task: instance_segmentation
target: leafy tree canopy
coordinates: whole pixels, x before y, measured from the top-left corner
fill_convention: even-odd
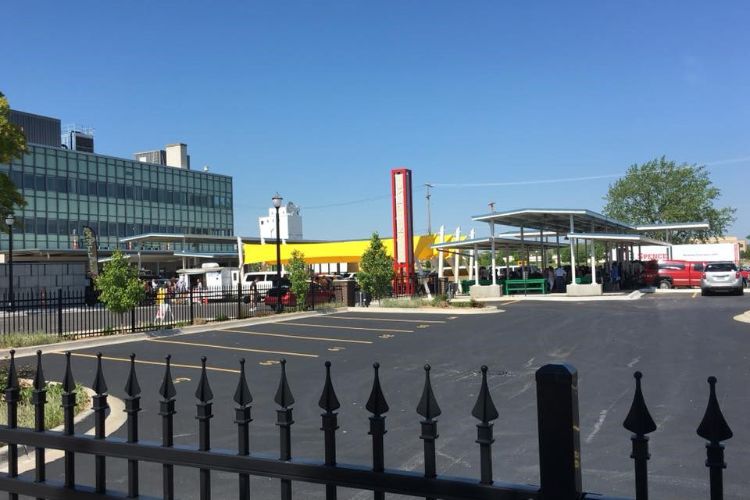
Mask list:
[[[120,251],[116,250],[112,255],[111,260],[104,265],[103,272],[96,278],[95,285],[100,294],[100,299],[110,311],[122,315],[138,305],[145,297],[145,291],[138,278],[136,268],[130,265]]]
[[[717,208],[715,204],[720,196],[720,190],[713,185],[704,166],[683,164],[679,165],[662,157],[640,165],[632,165],[624,176],[611,185],[605,199],[604,213],[608,216],[626,223],[637,224],[648,224],[690,222],[709,222],[710,229],[703,231],[673,231],[671,242],[676,243],[685,243],[695,239],[704,241],[712,237],[722,236],[734,219],[735,208]]]
[[[307,266],[304,260],[304,254],[298,250],[293,250],[287,267],[291,284],[291,290],[295,297],[298,306],[303,306],[306,302],[306,297],[310,286],[308,282],[309,276]]]
[[[25,138],[21,129],[9,121],[10,111],[9,103],[1,91],[0,94],[0,164],[8,163],[13,159],[21,157],[26,148],[26,143]],[[0,228],[7,233],[8,229],[4,222],[6,215],[14,211],[14,206],[22,207],[26,204],[24,199],[16,187],[5,173],[0,172]]]
[[[393,260],[387,253],[382,241],[376,231],[372,236],[370,244],[363,254],[361,259],[357,276],[357,280],[362,290],[369,294],[374,298],[379,299],[387,295],[389,288],[394,277]]]

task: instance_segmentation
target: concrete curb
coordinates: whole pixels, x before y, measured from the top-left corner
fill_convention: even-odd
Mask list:
[[[486,306],[482,308],[437,308],[431,307],[409,308],[381,307],[373,306],[368,307],[350,307],[346,308],[346,312],[363,312],[384,313],[413,314],[433,314],[456,315],[487,314],[492,314],[504,312],[505,311],[494,306]]]
[[[546,302],[577,302],[608,301],[627,301],[640,299],[644,294],[639,289],[626,295],[612,295],[590,296],[584,296],[570,297],[562,294],[532,295],[514,295],[493,299],[493,302],[503,301],[507,303],[512,302],[529,301]]]
[[[117,431],[126,421],[125,405],[122,400],[111,395],[108,395],[108,402],[110,410],[105,422],[106,436],[110,435]],[[18,470],[19,474],[35,469],[36,465],[35,460],[35,448],[23,445],[19,445],[18,450],[19,454],[18,465]],[[92,406],[93,402],[94,391],[86,387],[82,388],[89,394],[90,398],[89,408],[76,415],[74,419],[74,426],[77,425],[93,414]],[[46,449],[45,458],[45,463],[48,464],[63,457],[64,451],[53,449]],[[0,449],[0,471],[7,472],[8,467],[7,458],[7,445]],[[49,431],[59,432],[63,431],[65,425],[59,425]],[[95,431],[94,426],[85,432],[84,435],[94,435]]]
[[[35,356],[37,350],[41,350],[45,353],[55,353],[142,341],[154,338],[167,338],[182,335],[199,333],[229,328],[281,322],[293,319],[303,319],[346,310],[346,308],[332,308],[328,309],[305,312],[282,314],[237,320],[230,320],[219,322],[211,322],[204,325],[197,325],[180,328],[156,330],[145,332],[89,338],[36,346],[29,346],[16,349],[15,358]],[[9,354],[3,354],[0,359],[9,359]]]

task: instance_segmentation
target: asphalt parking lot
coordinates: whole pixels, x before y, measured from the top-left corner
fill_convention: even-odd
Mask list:
[[[539,484],[534,371],[547,362],[567,362],[578,368],[583,479],[584,490],[616,495],[633,496],[629,433],[621,427],[633,395],[633,371],[642,370],[645,399],[659,428],[651,437],[650,479],[653,498],[707,498],[707,473],[703,441],[695,434],[708,398],[707,376],[717,375],[719,400],[735,437],[726,443],[726,498],[744,498],[750,479],[742,473],[750,466],[750,413],[748,346],[749,325],[732,318],[750,308],[747,297],[702,297],[691,294],[658,294],[634,301],[545,303],[504,301],[502,313],[467,316],[444,314],[376,314],[363,310],[243,327],[222,324],[209,331],[74,352],[74,377],[87,385],[93,382],[97,350],[103,351],[106,379],[112,395],[123,398],[131,351],[136,354],[139,381],[142,388],[141,440],[160,440],[157,392],[162,379],[164,356],[172,354],[172,374],[177,383],[176,443],[190,445],[197,444],[194,394],[200,372],[200,357],[206,355],[213,394],[212,447],[232,450],[236,445],[233,396],[241,357],[247,359],[248,379],[253,396],[252,451],[274,454],[279,450],[273,398],[278,384],[281,358],[286,358],[289,383],[295,399],[292,449],[295,457],[322,458],[319,399],[324,380],[324,361],[331,360],[334,386],[341,404],[337,437],[339,462],[367,464],[371,461],[366,403],[372,383],[372,362],[381,362],[381,382],[391,410],[387,414],[386,467],[422,470],[422,447],[416,410],[424,380],[423,364],[430,362],[433,388],[443,412],[439,419],[438,472],[477,478],[479,462],[472,409],[479,386],[479,366],[488,364],[490,388],[501,417],[495,422],[494,475],[497,480]],[[159,496],[161,492],[160,467],[142,463],[142,494]],[[176,470],[177,497],[196,498],[197,471]],[[253,477],[251,486],[257,498],[277,498],[279,481]],[[215,499],[236,496],[236,478],[214,473]],[[51,353],[44,358],[48,379],[63,378],[64,356]],[[109,484],[114,488],[125,488],[124,463],[111,459]],[[93,458],[83,457],[77,461],[79,481],[91,484]],[[305,498],[322,498],[323,487],[295,483],[295,492]],[[342,490],[339,498],[369,498],[371,494]],[[60,473],[60,461],[50,465],[50,478]],[[124,436],[124,427],[114,434]]]

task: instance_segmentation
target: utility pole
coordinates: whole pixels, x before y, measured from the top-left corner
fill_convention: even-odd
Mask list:
[[[427,230],[429,235],[432,235],[431,228],[431,206],[430,202],[431,196],[430,190],[434,185],[427,183],[425,184],[426,190],[427,216],[428,219],[427,224]]]

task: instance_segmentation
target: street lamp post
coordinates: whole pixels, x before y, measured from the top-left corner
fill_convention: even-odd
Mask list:
[[[277,304],[276,311],[281,313],[282,305],[282,297],[280,292],[281,284],[281,269],[280,246],[281,242],[280,237],[280,225],[279,210],[283,199],[277,192],[272,199],[273,205],[276,211],[276,215],[275,219],[276,225],[276,250],[277,282],[276,286],[278,289]]]
[[[13,270],[13,225],[15,221],[14,214],[11,213],[6,216],[5,221],[9,231],[9,266],[8,270],[9,280],[9,301],[10,311],[14,312],[14,307]]]

